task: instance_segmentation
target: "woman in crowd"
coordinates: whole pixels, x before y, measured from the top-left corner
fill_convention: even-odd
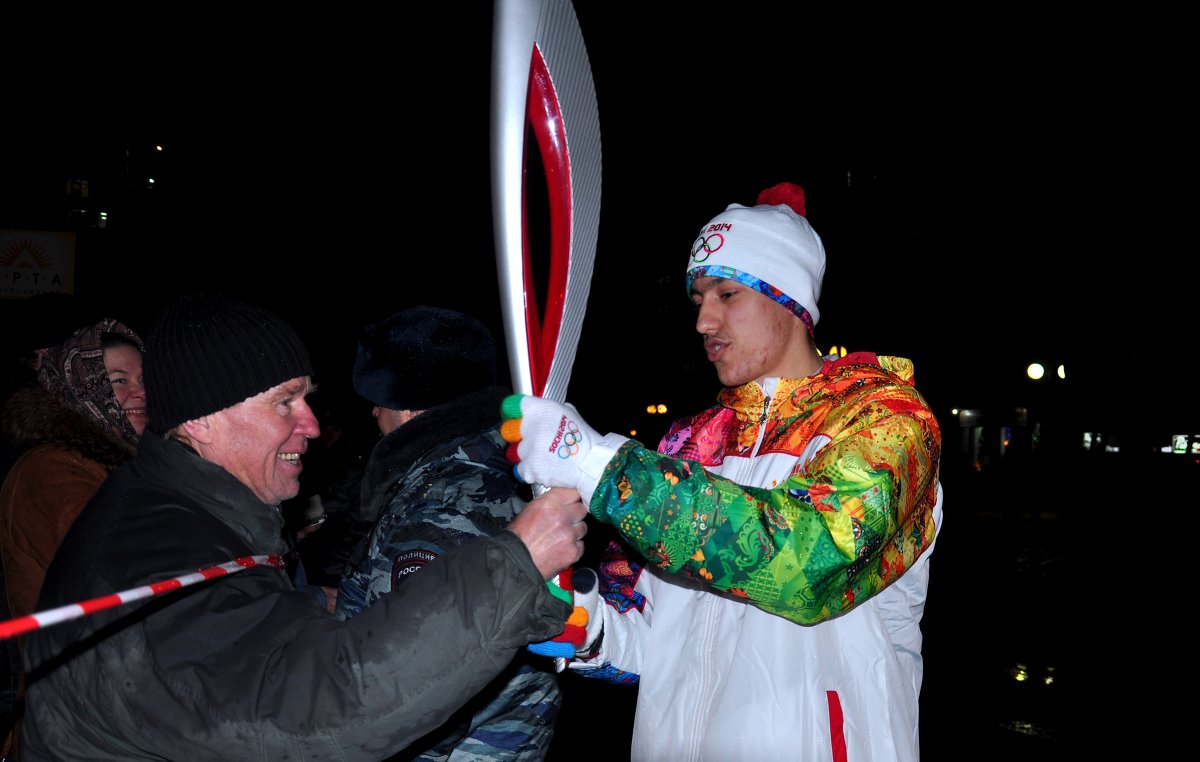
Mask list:
[[[105,319],[77,330],[63,342],[38,352],[36,381],[12,392],[0,410],[0,434],[5,438],[6,452],[19,453],[0,485],[0,552],[9,618],[33,614],[45,572],[65,533],[108,474],[133,456],[147,420],[145,394],[142,382],[142,343],[140,337],[117,320]],[[13,744],[13,724],[19,706],[20,682],[19,648],[7,654],[8,672],[13,674],[0,721],[0,753],[6,757]]]
[[[0,548],[11,615],[17,617],[33,613],[45,571],[67,529],[109,473],[132,457],[147,420],[145,395],[141,379],[142,341],[133,331],[114,319],[106,319],[76,330],[67,340],[40,353],[36,382],[12,393],[0,413],[3,433],[21,454],[0,485]]]

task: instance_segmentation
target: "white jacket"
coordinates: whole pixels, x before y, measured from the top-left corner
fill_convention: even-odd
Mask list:
[[[830,760],[919,762],[918,699],[922,682],[921,621],[928,580],[932,541],[899,578],[845,613],[805,626],[761,609],[734,594],[713,591],[697,580],[648,566],[638,577],[634,590],[645,597],[642,608],[620,612],[611,605],[601,606],[603,621],[602,649],[592,660],[572,662],[571,667],[584,673],[599,664],[641,676],[630,759],[645,761]],[[760,453],[764,424],[752,449],[743,454],[723,453],[720,462],[704,463],[705,469],[740,485],[773,488],[785,481],[832,441],[827,432],[795,443],[790,452]],[[942,524],[940,483],[932,506],[933,536]],[[756,391],[769,399],[779,379],[769,379],[767,388]],[[628,523],[612,521],[628,539]],[[702,437],[700,427],[690,431],[689,442]],[[771,417],[779,414],[779,404],[769,403]],[[719,434],[707,430],[702,436],[719,439]],[[603,497],[591,503],[596,514]]]

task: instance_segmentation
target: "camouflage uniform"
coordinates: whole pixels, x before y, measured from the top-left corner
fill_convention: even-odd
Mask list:
[[[438,557],[446,549],[480,535],[493,535],[505,528],[526,503],[529,488],[516,481],[499,432],[500,404],[508,390],[492,387],[426,411],[381,439],[373,450],[362,485],[362,507],[379,515],[374,528],[355,552],[340,585],[336,608],[339,619],[351,618]],[[548,667],[547,662],[522,651],[502,674],[440,728],[411,746],[399,759],[444,760],[543,760],[550,744],[562,698],[556,676]]]

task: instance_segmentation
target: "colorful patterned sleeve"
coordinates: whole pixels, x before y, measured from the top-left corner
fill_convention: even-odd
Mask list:
[[[611,525],[652,564],[742,597],[761,608],[802,624],[814,624],[845,612],[887,587],[913,564],[935,537],[932,514],[936,499],[940,433],[931,413],[924,406],[893,399],[860,407],[837,435],[795,474],[774,489],[744,487],[710,473],[695,462],[661,455],[630,440],[610,461],[590,504],[592,515]]]

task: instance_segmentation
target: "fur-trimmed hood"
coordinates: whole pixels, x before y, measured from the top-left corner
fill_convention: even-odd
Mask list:
[[[18,454],[40,444],[51,444],[75,451],[112,471],[133,456],[135,448],[99,426],[95,421],[74,410],[37,385],[28,385],[11,394],[0,410],[0,433],[9,443],[10,448]]]

